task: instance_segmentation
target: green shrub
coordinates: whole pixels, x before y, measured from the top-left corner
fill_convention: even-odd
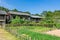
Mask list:
[[[11,20],[11,24],[23,24],[24,22],[24,20],[20,19],[17,15],[16,18]]]
[[[60,23],[56,24],[56,26],[59,30],[60,28]]]

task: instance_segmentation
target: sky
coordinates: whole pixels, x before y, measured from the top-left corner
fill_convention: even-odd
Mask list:
[[[49,11],[60,10],[60,0],[0,0],[0,6],[7,7],[5,8],[11,9],[15,9],[15,8],[20,11],[24,11],[22,12],[28,11],[32,14],[34,14],[38,13],[39,14],[44,11]]]

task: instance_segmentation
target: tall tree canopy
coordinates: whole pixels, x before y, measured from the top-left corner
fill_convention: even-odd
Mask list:
[[[18,12],[18,10],[16,9],[14,9],[11,11]]]
[[[10,10],[4,7],[1,7],[0,5],[0,10],[2,10],[8,12]]]
[[[23,12],[23,13],[32,14],[28,11],[25,11],[27,12]]]

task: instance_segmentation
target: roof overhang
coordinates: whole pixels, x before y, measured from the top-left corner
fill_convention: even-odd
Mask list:
[[[5,15],[8,14],[4,11],[0,10],[0,15]]]
[[[30,16],[30,14],[18,12],[9,11],[8,13],[18,15],[23,15]]]
[[[31,18],[44,18],[40,16],[36,16],[32,15]]]

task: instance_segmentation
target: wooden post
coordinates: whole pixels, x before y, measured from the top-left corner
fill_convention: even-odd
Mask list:
[[[2,28],[5,28],[5,22],[3,20],[2,24]]]

